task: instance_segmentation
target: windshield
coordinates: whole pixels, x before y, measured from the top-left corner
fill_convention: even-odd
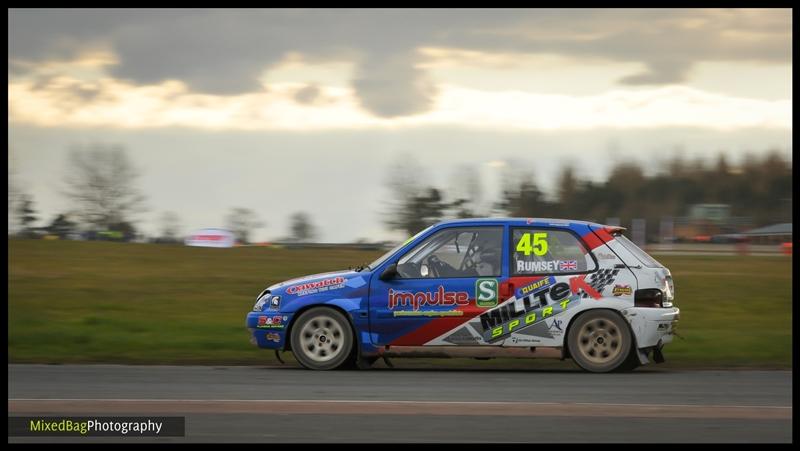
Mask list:
[[[417,234],[396,246],[368,265],[367,266],[367,270],[373,270],[382,264],[390,257],[395,253],[401,248],[407,244],[413,241],[431,229],[433,226],[427,228],[417,233]]]

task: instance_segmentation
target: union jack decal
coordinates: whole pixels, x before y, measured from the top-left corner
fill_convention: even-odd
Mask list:
[[[562,271],[571,271],[569,270],[576,271],[577,269],[577,261],[575,260],[569,260],[567,261],[563,261],[559,263],[559,270]]]

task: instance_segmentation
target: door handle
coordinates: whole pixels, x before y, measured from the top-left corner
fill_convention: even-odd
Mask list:
[[[514,284],[510,282],[504,282],[500,284],[499,294],[502,300],[506,300],[512,296],[514,292]]]

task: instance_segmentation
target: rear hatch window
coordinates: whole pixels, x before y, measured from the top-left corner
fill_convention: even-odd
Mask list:
[[[616,240],[626,248],[630,252],[644,265],[648,267],[663,267],[663,265],[661,264],[631,241],[622,234],[615,236]]]

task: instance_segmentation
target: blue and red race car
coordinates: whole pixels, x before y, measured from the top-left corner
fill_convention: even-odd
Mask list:
[[[670,271],[622,235],[625,229],[587,222],[555,219],[495,218],[446,221],[429,227],[370,264],[353,270],[313,275],[273,285],[263,291],[245,321],[253,343],[262,348],[292,351],[297,360],[308,369],[326,370],[354,364],[364,368],[382,356],[454,356],[488,358],[504,356],[572,358],[584,370],[595,372],[629,370],[648,362],[650,354],[656,362],[663,362],[662,347],[672,340],[680,309],[673,307],[674,287]]]

